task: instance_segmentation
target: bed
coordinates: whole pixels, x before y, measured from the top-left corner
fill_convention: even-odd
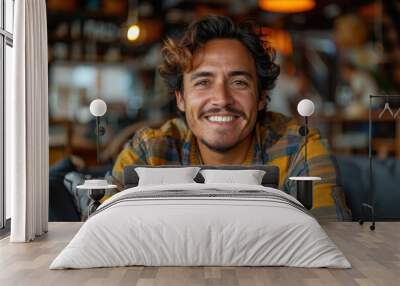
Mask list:
[[[50,269],[110,267],[137,265],[152,266],[276,266],[350,268],[350,264],[319,224],[301,204],[291,196],[277,189],[279,170],[272,166],[252,166],[251,169],[266,170],[260,185],[229,183],[204,183],[200,175],[196,175],[193,183],[138,185],[137,166],[130,166],[125,169],[124,183],[128,188],[105,201],[87,221],[67,246],[50,265]],[[244,167],[228,166],[217,169],[243,169]],[[210,166],[201,166],[202,170],[217,168]]]

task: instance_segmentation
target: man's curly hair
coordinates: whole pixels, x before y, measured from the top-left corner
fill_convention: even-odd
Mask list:
[[[216,39],[234,39],[239,41],[248,49],[254,60],[257,75],[258,91],[259,98],[262,93],[273,88],[276,80],[280,72],[279,66],[274,63],[275,57],[275,50],[270,46],[268,42],[262,39],[257,34],[253,25],[248,23],[235,24],[230,18],[223,16],[211,15],[203,18],[190,24],[181,39],[176,41],[169,38],[165,42],[162,51],[162,62],[159,67],[159,72],[162,78],[166,81],[169,93],[172,95],[177,91],[183,92],[183,73],[192,70],[191,61],[194,52],[211,40]],[[263,116],[266,111],[266,110],[259,112],[259,119]]]

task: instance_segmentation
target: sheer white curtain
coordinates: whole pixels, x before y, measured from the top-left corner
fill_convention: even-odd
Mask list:
[[[30,241],[46,232],[48,227],[48,107],[47,34],[46,11],[45,0],[19,0],[15,2],[14,35],[14,68],[12,78],[13,91],[10,97],[6,98],[6,187],[11,189],[12,210],[11,215],[11,233],[10,242],[25,242]]]

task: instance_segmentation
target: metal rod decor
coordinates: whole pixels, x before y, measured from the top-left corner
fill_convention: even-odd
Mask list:
[[[374,181],[373,174],[373,167],[372,144],[372,99],[377,98],[386,98],[386,104],[389,98],[400,98],[400,95],[369,95],[369,113],[368,143],[369,169],[369,180],[368,195],[368,199],[367,197],[368,202],[362,203],[361,208],[361,213],[362,217],[359,221],[360,224],[363,224],[365,216],[364,215],[364,208],[370,209],[371,213],[371,217],[372,223],[370,227],[371,231],[375,229],[375,216],[374,203],[375,205],[374,198],[374,189],[373,185]]]

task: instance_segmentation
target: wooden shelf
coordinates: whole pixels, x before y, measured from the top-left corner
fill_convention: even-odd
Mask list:
[[[83,9],[81,10],[75,10],[70,12],[62,11],[58,11],[48,10],[47,15],[48,21],[58,21],[56,22],[65,21],[70,21],[82,19],[86,20],[89,19],[100,20],[105,21],[114,22],[118,24],[122,24],[126,19],[128,15],[128,11],[124,14],[119,15],[113,14],[109,14],[99,11],[91,11]]]
[[[369,116],[368,111],[366,111],[361,114],[357,115],[350,115],[340,112],[335,112],[335,115],[330,116],[322,115],[321,118],[323,121],[331,123],[362,123],[369,122]],[[397,118],[393,118],[389,113],[385,113],[380,119],[379,115],[381,111],[382,110],[377,110],[379,111],[372,111],[371,116],[373,123],[378,122],[393,122],[400,121],[400,114]]]
[[[321,116],[320,118],[321,122],[327,124],[329,131],[329,141],[332,145],[332,148],[336,153],[351,154],[355,152],[368,154],[368,142],[366,146],[352,146],[350,145],[345,147],[336,145],[338,136],[346,134],[345,127],[347,126],[368,125],[369,121],[369,115],[368,110],[355,116],[350,116],[339,111],[333,116]],[[394,124],[394,130],[393,134],[388,134],[388,137],[372,137],[372,150],[379,158],[384,158],[392,154],[394,154],[396,158],[400,159],[400,116],[393,118],[389,113],[385,113],[380,119],[379,115],[382,110],[372,111],[371,117],[374,129],[381,124]],[[368,137],[368,129],[365,130],[357,131],[357,133],[364,133]]]

